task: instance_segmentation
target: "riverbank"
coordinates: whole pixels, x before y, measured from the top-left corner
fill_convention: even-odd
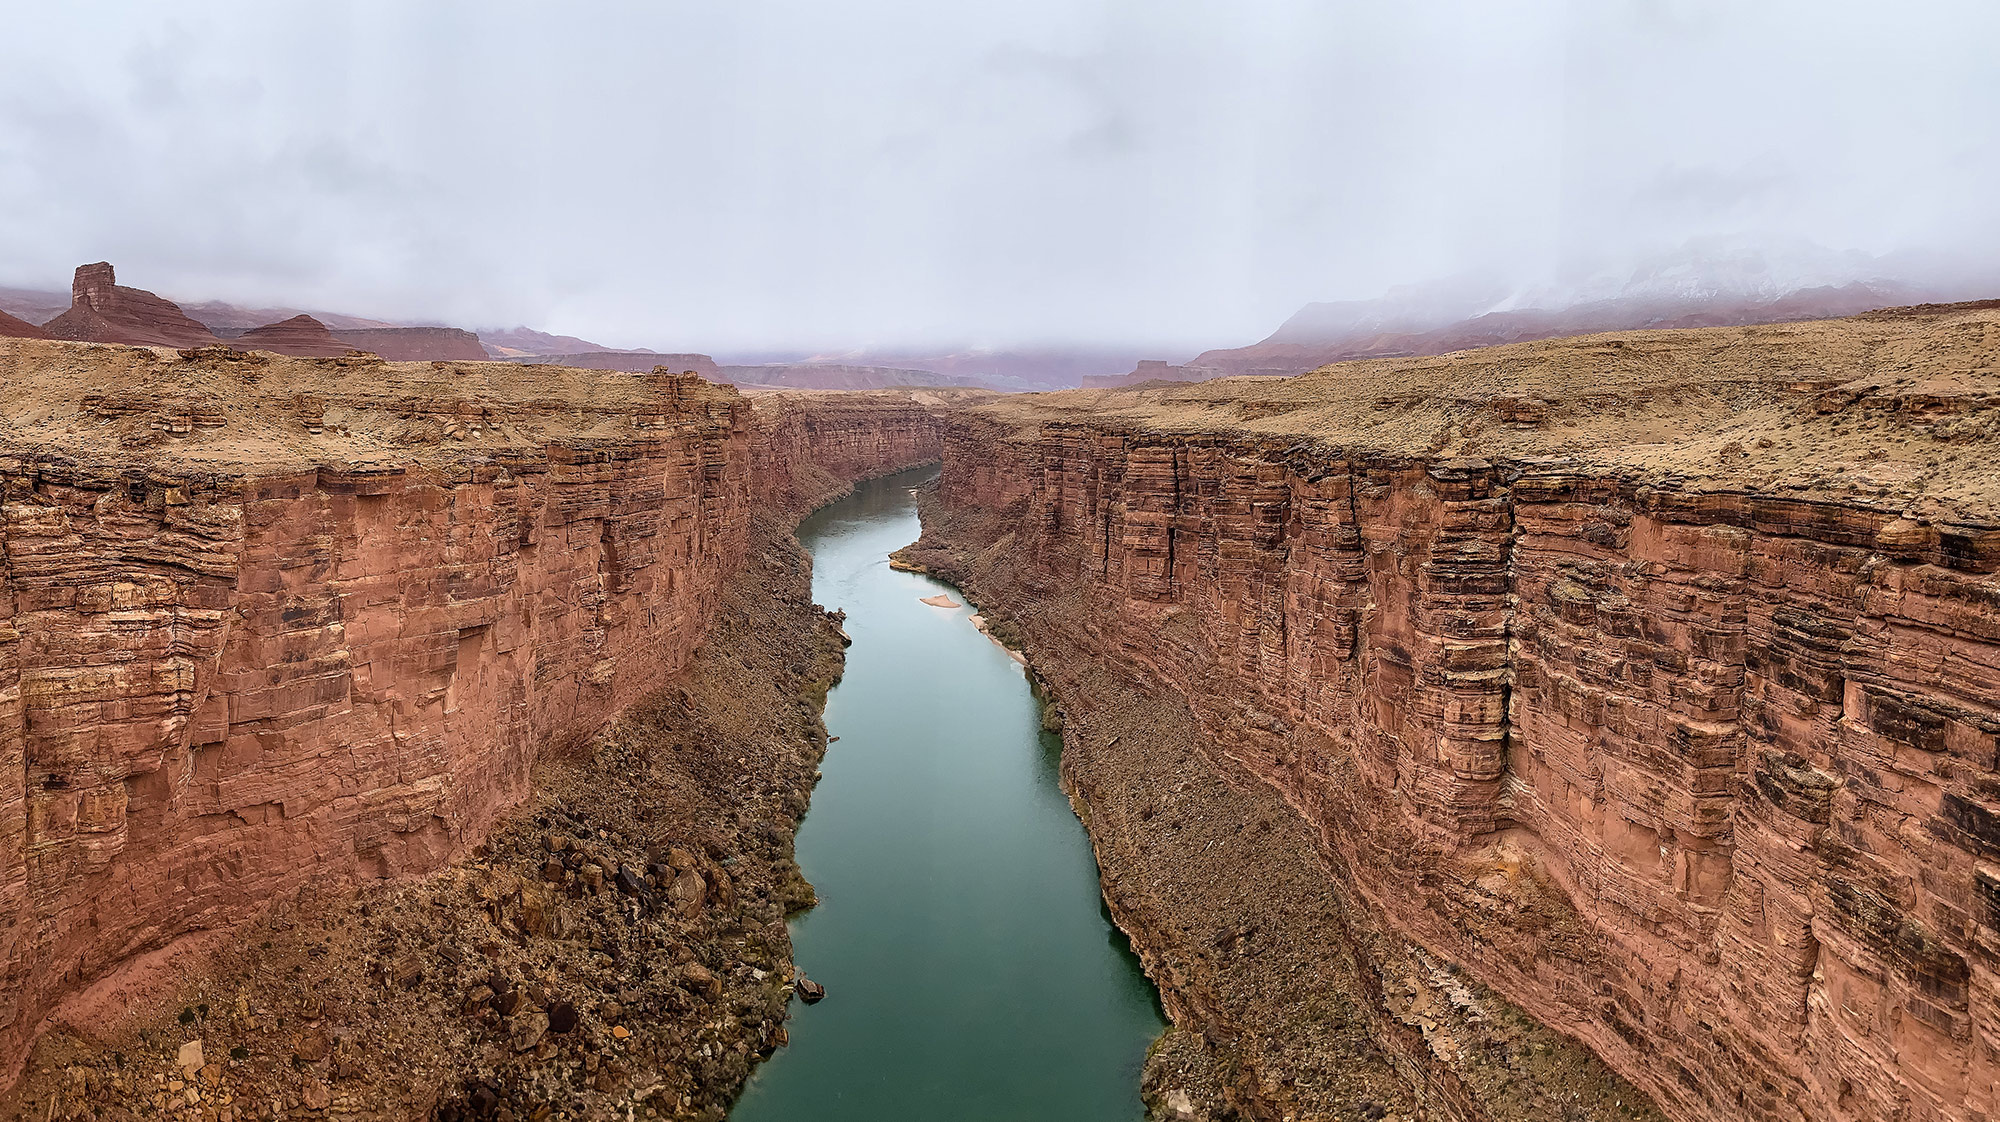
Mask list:
[[[306,894],[231,935],[226,949],[155,1008],[139,1010],[110,1037],[88,1039],[59,1026],[38,1044],[25,1077],[0,1104],[0,1118],[189,1118],[213,1122],[296,1117],[481,1119],[722,1118],[756,1059],[782,1043],[792,973],[785,913],[812,900],[793,859],[792,842],[826,744],[819,711],[843,664],[838,628],[810,603],[810,564],[780,515],[758,515],[749,561],[727,586],[708,638],[670,685],[614,720],[577,750],[539,762],[532,796],[465,863],[428,878],[332,897]]]
[[[1017,565],[1004,526],[944,510],[931,492],[921,497],[925,537],[897,558],[960,585],[987,617],[995,635],[1024,650],[1063,717],[1062,777],[1095,847],[1107,903],[1158,986],[1175,1026],[1150,1055],[1143,1082],[1153,1116],[1181,1120],[1352,1118],[1540,1122],[1547,1119],[1659,1119],[1643,1096],[1570,1039],[1541,1025],[1447,964],[1384,929],[1342,889],[1333,857],[1277,792],[1210,748],[1183,699],[1149,687],[1094,643],[1086,625],[1096,609],[1080,586],[1039,584],[1033,571]]]

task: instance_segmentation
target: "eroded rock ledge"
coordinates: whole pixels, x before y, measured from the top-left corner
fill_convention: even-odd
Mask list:
[[[1185,697],[1205,748],[1267,782],[1310,827],[1333,869],[1387,926],[1590,1047],[1680,1119],[1981,1119],[1994,1113],[2000,929],[2000,475],[1990,467],[2000,436],[2000,313],[1947,308],[1813,324],[1593,337],[1424,359],[1348,364],[1286,381],[1003,399],[953,415],[928,553],[971,578],[1030,643],[1114,667],[1144,695]],[[1100,773],[1127,748],[1101,736],[1092,751]]]
[[[853,480],[937,458],[936,430],[925,407],[892,395],[857,404],[778,394],[756,410],[734,391],[666,371],[640,375],[481,363],[403,363],[0,340],[0,750],[12,754],[0,792],[0,1058],[11,1069],[63,999],[191,933],[227,929],[300,891],[429,873],[464,855],[526,794],[538,754],[576,743],[686,666],[746,554],[758,512],[790,518]]]

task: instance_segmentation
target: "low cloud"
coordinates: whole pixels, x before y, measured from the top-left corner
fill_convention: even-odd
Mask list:
[[[1028,0],[1006,6],[661,0],[573,5],[458,3],[40,5],[10,17],[14,50],[0,88],[0,285],[62,287],[76,262],[110,258],[131,282],[181,295],[480,324],[525,322],[621,344],[700,348],[1083,341],[1203,346],[1257,339],[1305,301],[1366,298],[1398,285],[1475,271],[1521,287],[1710,237],[1937,263],[1993,258],[2000,249],[2000,154],[1990,120],[2000,105],[2000,9],[1982,0],[1724,2],[1720,0],[1461,0],[1406,6],[1324,1]]]

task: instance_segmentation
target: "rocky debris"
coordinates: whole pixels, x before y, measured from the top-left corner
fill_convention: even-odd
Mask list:
[[[237,347],[247,350],[258,350],[303,357],[339,357],[359,348],[354,344],[340,340],[323,323],[309,315],[301,314],[289,319],[253,328],[244,332],[233,341]]]
[[[1347,937],[1294,929],[1324,954],[1365,964],[1345,987],[1399,1064],[1454,1076],[1489,1111],[1491,1086],[1454,1058],[1478,1054],[1476,1026],[1508,1019],[1493,991],[1578,1036],[1676,1118],[1792,1122],[1802,1117],[1973,1120],[2000,1109],[1976,1027],[1996,1009],[1988,864],[2000,850],[1995,744],[2000,734],[2000,475],[1985,468],[2000,437],[2000,316],[1989,308],[1854,321],[1582,339],[1396,363],[1359,363],[1280,381],[996,400],[951,417],[924,546],[904,554],[1017,623],[1044,673],[1102,659],[1124,685],[1062,690],[1072,747],[1104,697],[1184,698],[1203,754],[1278,791],[1353,904]],[[1230,1080],[1261,1070],[1279,1085],[1240,1086],[1244,1101],[1284,1103],[1297,1058],[1245,1066],[1243,1039],[1300,1034],[1300,1018],[1257,998],[1277,982],[1269,970],[1201,986],[1188,966],[1156,964],[1155,976]],[[1226,908],[1206,956],[1272,955],[1254,929],[1276,905],[1255,895]],[[1161,775],[1133,831],[1195,831],[1178,784]],[[1181,946],[1186,898],[1168,892],[1169,904],[1126,925]],[[1120,729],[1097,776],[1143,766],[1156,745]],[[1440,979],[1422,957],[1393,950],[1398,931],[1447,957],[1465,976]],[[1116,859],[1104,857],[1114,913],[1141,909],[1117,896]],[[1102,850],[1109,814],[1086,812]],[[1239,875],[1252,860],[1213,858]]]
[[[314,893],[273,909],[160,1011],[94,1040],[61,1031],[44,1039],[0,1115],[41,1121],[195,1116],[213,1122],[313,1118],[417,1119],[472,1122],[638,1118],[720,1119],[754,1063],[781,1043],[793,988],[786,914],[811,897],[792,859],[791,841],[820,754],[822,683],[839,677],[840,647],[822,613],[808,602],[809,562],[798,549],[764,537],[769,546],[722,597],[712,641],[670,685],[621,716],[580,750],[542,762],[532,799],[500,824],[467,861],[431,877],[347,893]],[[667,887],[685,884],[700,908],[676,907]]]
[[[824,999],[826,995],[826,988],[821,984],[801,974],[795,981],[795,990],[800,999],[807,1005],[815,1004]]]
[[[107,262],[79,266],[73,278],[71,308],[41,327],[46,337],[67,340],[189,348],[215,345],[221,342],[204,326],[186,315],[177,305],[150,292],[116,285],[114,268]]]

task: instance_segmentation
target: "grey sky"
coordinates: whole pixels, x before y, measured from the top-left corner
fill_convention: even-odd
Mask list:
[[[1261,337],[1304,301],[1355,298],[1472,268],[1542,284],[1577,262],[1627,262],[1695,236],[1727,234],[1877,253],[1920,248],[1991,260],[2000,248],[2000,5],[1987,0],[1434,0],[1404,4],[1331,0],[1011,0],[1001,5],[902,0],[155,4],[11,4],[9,66],[0,72],[0,284],[60,288],[77,262],[110,258],[128,282],[175,294],[487,325],[526,323],[619,344],[673,347],[1094,341],[1227,346]]]

